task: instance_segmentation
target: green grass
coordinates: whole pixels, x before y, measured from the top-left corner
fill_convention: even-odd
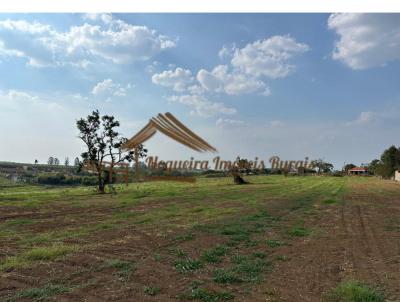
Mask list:
[[[242,281],[233,271],[224,269],[215,269],[213,273],[213,281],[217,283],[224,284],[237,283]]]
[[[197,300],[203,302],[218,302],[229,301],[234,299],[234,295],[232,293],[224,291],[214,291],[201,288],[195,288],[190,290],[190,292],[182,295],[182,298],[189,300]]]
[[[261,277],[264,270],[268,265],[268,263],[262,259],[256,258],[257,259],[252,259],[249,257],[245,257],[243,260],[238,263],[233,267],[232,271],[237,274],[240,279],[245,282],[257,282],[261,280]]]
[[[14,269],[20,267],[27,267],[38,261],[50,261],[65,255],[70,252],[77,250],[77,246],[72,246],[59,244],[55,245],[46,247],[39,247],[33,248],[22,253],[16,256],[11,256],[7,257],[0,265],[0,271],[9,270]]]
[[[221,258],[227,254],[230,248],[223,246],[220,245],[213,248],[214,249],[207,250],[202,253],[201,258],[202,260],[208,263],[218,263],[222,261],[222,259]]]
[[[328,205],[337,203],[338,202],[334,199],[327,199],[323,200],[324,205],[325,204],[329,204]]]
[[[189,241],[194,239],[194,234],[192,233],[187,233],[189,234],[180,235],[175,237],[175,240],[179,242]]]
[[[113,268],[117,270],[116,274],[120,279],[125,280],[129,279],[131,275],[134,271],[135,267],[133,262],[121,260],[119,259],[110,259],[112,260],[107,260],[100,268],[100,270],[106,268]]]
[[[278,247],[282,245],[282,242],[278,240],[268,239],[267,241],[266,239],[266,243],[269,247],[274,248]]]
[[[26,299],[30,299],[34,301],[40,301],[45,300],[51,297],[59,294],[66,293],[70,291],[70,288],[66,287],[62,285],[52,284],[46,284],[44,287],[30,288],[19,292],[15,295],[5,300],[6,302],[10,302],[19,301],[19,300],[24,298]]]
[[[385,301],[385,297],[383,293],[375,288],[371,287],[370,286],[357,281],[344,281],[337,286],[329,295],[328,300],[335,302],[381,302]]]
[[[275,259],[279,261],[284,261],[282,262],[289,260],[287,256],[283,255],[277,255]]]
[[[22,218],[18,218],[20,219],[15,219],[11,220],[6,223],[6,226],[10,226],[27,225],[35,223],[33,219]]]
[[[161,291],[162,290],[158,287],[152,286],[146,286],[144,289],[144,293],[151,296],[154,296],[160,293]]]
[[[181,258],[183,258],[187,256],[187,252],[186,252],[182,249],[176,248],[172,248],[174,249],[171,249],[172,254],[173,254],[178,257]]]
[[[193,271],[199,269],[203,267],[203,263],[202,265],[201,261],[192,259],[188,258],[190,259],[177,260],[175,261],[174,266],[177,271],[181,273],[185,273]]]
[[[294,227],[288,231],[288,233],[290,236],[297,237],[304,237],[309,235],[311,231],[303,227]]]

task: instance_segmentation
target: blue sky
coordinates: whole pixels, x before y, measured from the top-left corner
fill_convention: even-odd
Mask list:
[[[394,14],[195,14],[1,14],[0,22],[0,138],[4,146],[0,150],[0,160],[30,162],[37,158],[42,163],[50,156],[73,158],[81,153],[83,146],[76,137],[75,120],[95,109],[115,115],[122,122],[122,135],[130,137],[157,113],[170,111],[218,149],[221,157],[233,159],[238,155],[250,158],[257,156],[265,160],[276,154],[284,160],[297,160],[306,157],[323,158],[341,168],[344,162],[365,163],[379,156],[386,147],[399,144],[398,128],[400,124],[400,14]],[[158,134],[147,145],[151,154],[156,154],[165,159],[210,158],[209,154],[197,154]]]

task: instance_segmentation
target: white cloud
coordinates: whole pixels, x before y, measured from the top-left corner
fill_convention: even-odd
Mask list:
[[[127,90],[132,88],[133,86],[131,83],[127,84],[124,88],[121,84],[117,83],[114,83],[112,79],[105,79],[94,86],[91,92],[94,95],[98,95],[105,94],[115,96],[126,96],[127,92]]]
[[[332,55],[333,59],[342,61],[351,68],[358,70],[385,65],[387,62],[400,59],[400,19],[398,14],[332,14],[328,20],[328,27],[336,32],[339,36],[339,40],[336,41],[335,48]]]
[[[266,89],[261,93],[261,95],[266,96],[270,96],[271,95],[271,91],[269,87],[264,88]]]
[[[74,26],[65,32],[60,32],[49,25],[21,20],[17,21],[8,19],[0,22],[0,56],[13,56],[26,58],[28,64],[35,67],[57,66],[70,65],[83,67],[97,60],[110,61],[117,64],[124,64],[142,60],[147,60],[166,49],[175,47],[175,41],[165,36],[159,34],[154,30],[144,26],[132,25],[120,20],[110,20],[109,24],[98,25],[84,24],[80,26]]]
[[[204,93],[204,88],[201,86],[196,84],[196,85],[189,86],[187,89],[190,94],[195,95],[200,95]]]
[[[9,90],[6,94],[2,95],[7,97],[11,100],[23,100],[34,101],[38,99],[38,97],[36,96],[34,96],[26,92],[17,90]]]
[[[209,91],[216,92],[224,92],[230,95],[237,95],[256,92],[265,89],[266,86],[264,82],[255,78],[239,72],[228,72],[228,65],[218,65],[210,72],[203,69],[200,70],[197,75],[197,80],[201,83],[202,87]]]
[[[188,93],[185,95],[169,97],[170,99],[195,108],[191,113],[203,116],[208,116],[216,114],[231,114],[236,113],[236,109],[227,107],[222,103],[216,103],[208,101],[207,96],[217,93],[223,93],[227,95],[239,95],[256,93],[263,96],[269,96],[271,93],[270,89],[264,81],[264,77],[277,78],[281,78],[286,76],[295,69],[294,65],[289,64],[289,60],[296,55],[308,51],[309,47],[305,44],[299,43],[294,39],[289,36],[275,36],[268,39],[255,41],[256,42],[248,44],[243,48],[237,48],[234,43],[232,46],[225,46],[220,50],[218,54],[221,59],[232,58],[225,64],[216,66],[210,71],[201,68],[196,75],[196,81],[193,79],[191,71],[180,68],[173,70],[168,70],[152,75],[152,83],[167,87],[171,87],[174,91]],[[223,119],[218,123],[224,123]]]
[[[193,82],[193,78],[190,70],[183,69],[178,67],[174,70],[169,70],[156,74],[152,75],[152,83],[166,87],[171,87],[175,91],[184,91],[188,88],[186,87]]]
[[[355,120],[347,123],[347,125],[363,125],[367,124],[371,122],[375,119],[376,114],[372,112],[368,111],[369,112],[361,112],[358,118]]]
[[[84,14],[83,17],[84,20],[97,21],[101,20],[103,23],[107,24],[111,23],[111,22],[113,19],[112,15],[108,13],[86,13],[88,14]]]
[[[274,120],[270,122],[271,127],[275,128],[284,126],[284,123],[282,121],[276,120]]]
[[[218,53],[219,58],[222,60],[226,58],[228,58],[232,56],[236,48],[234,44],[229,47],[224,45]]]
[[[289,61],[293,56],[306,52],[310,49],[308,45],[296,42],[296,40],[289,36],[274,36],[264,40],[258,40],[252,43],[247,44],[243,49],[236,48],[231,62],[233,66],[248,74],[255,76],[266,76],[273,79],[285,77],[295,70],[295,66],[290,64]]]
[[[244,125],[245,123],[241,120],[231,119],[223,118],[219,118],[216,122],[216,126],[221,127],[223,127],[228,126],[226,127],[237,126]]]
[[[160,62],[156,61],[153,61],[152,63],[146,66],[145,71],[150,74],[154,74],[160,65],[161,65]]]
[[[174,102],[178,102],[185,105],[192,107],[191,115],[197,115],[203,117],[208,117],[216,115],[216,114],[231,115],[235,114],[238,111],[234,108],[228,107],[222,103],[218,102],[212,102],[207,99],[203,96],[197,95],[182,95],[178,96],[172,96],[168,98],[169,101]]]

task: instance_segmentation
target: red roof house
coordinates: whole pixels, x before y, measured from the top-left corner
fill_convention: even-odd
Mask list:
[[[351,175],[367,175],[368,173],[368,169],[364,167],[355,167],[353,168],[349,170],[348,169],[348,174]]]

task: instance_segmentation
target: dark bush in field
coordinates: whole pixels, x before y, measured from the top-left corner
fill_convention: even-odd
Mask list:
[[[40,174],[37,179],[37,180],[39,184],[54,185],[96,185],[97,183],[97,178],[93,176],[72,176],[66,175],[59,173],[55,174]]]

